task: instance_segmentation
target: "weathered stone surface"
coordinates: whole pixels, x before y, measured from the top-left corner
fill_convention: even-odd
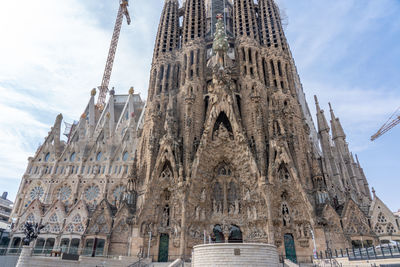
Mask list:
[[[359,162],[350,153],[342,125],[331,108],[330,126],[316,98],[318,127],[316,131],[303,91],[302,86],[281,25],[279,7],[271,0],[259,0],[256,6],[252,0],[237,0],[221,9],[220,0],[187,0],[181,8],[177,0],[166,0],[158,29],[151,70],[146,107],[138,94],[131,88],[128,95],[110,95],[108,104],[102,109],[95,106],[95,90],[79,121],[72,129],[66,143],[60,139],[62,118],[59,114],[44,142],[29,160],[12,214],[17,218],[12,234],[12,245],[19,246],[18,240],[23,234],[24,221],[34,221],[47,225],[34,245],[39,250],[47,246],[84,254],[137,256],[149,254],[154,260],[166,259],[189,258],[193,247],[209,239],[241,239],[246,242],[260,242],[277,245],[279,253],[285,254],[285,247],[292,246],[298,255],[312,255],[314,247],[313,236],[318,250],[344,248],[359,240],[372,242],[388,236],[399,239],[399,223],[376,201],[372,202],[367,180]],[[216,28],[210,24],[212,14],[223,13]]]

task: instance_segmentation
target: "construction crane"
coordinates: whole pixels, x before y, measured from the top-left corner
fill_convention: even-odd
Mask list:
[[[378,132],[371,136],[371,141],[373,141],[375,140],[390,130],[398,124],[400,124],[400,106],[390,117],[386,122],[378,131]]]
[[[128,0],[120,0],[120,4],[115,24],[111,42],[104,72],[102,80],[101,86],[98,87],[99,91],[99,94],[96,106],[100,109],[103,109],[105,105],[105,102],[109,84],[112,70],[116,51],[119,39],[123,18],[124,14],[128,25],[130,25],[131,21],[129,13],[127,8],[129,5]]]

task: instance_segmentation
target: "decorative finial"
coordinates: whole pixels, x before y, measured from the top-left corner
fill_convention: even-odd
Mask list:
[[[86,119],[86,114],[84,112],[81,116],[82,119]]]
[[[372,187],[372,192],[375,199],[376,196],[376,192],[374,188],[375,187]]]
[[[134,93],[134,87],[132,87],[134,86],[130,87],[129,92],[130,95],[133,95]]]
[[[314,95],[314,99],[317,106],[319,104],[318,99],[316,95]]]
[[[111,113],[107,112],[106,117],[109,118],[110,118],[110,114]]]
[[[95,96],[96,94],[96,88],[93,88],[91,91],[91,96]]]
[[[332,107],[330,102],[328,104],[331,112],[332,111],[333,111]]]

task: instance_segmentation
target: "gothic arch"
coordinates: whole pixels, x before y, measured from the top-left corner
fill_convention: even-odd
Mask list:
[[[219,130],[222,125],[232,136],[233,133],[232,126],[230,121],[224,111],[221,111],[216,120],[213,127],[213,133],[212,135],[214,139],[214,136],[215,132]]]

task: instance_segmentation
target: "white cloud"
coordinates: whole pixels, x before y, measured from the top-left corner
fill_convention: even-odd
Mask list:
[[[0,179],[20,179],[27,165],[27,157],[33,155],[39,142],[46,136],[58,113],[63,113],[65,121],[71,121],[78,118],[86,105],[92,88],[100,85],[118,7],[118,1],[110,2],[67,0],[54,1],[50,0],[22,0],[18,1],[0,1],[0,30],[2,37],[0,44],[0,95],[0,175]],[[155,35],[163,0],[131,3],[130,10],[132,23],[129,27],[124,20],[115,60],[110,86],[116,86],[116,93],[127,93],[130,86],[135,86],[137,92],[141,93],[144,99],[147,94],[147,86]],[[9,185],[8,191],[16,191],[18,185]],[[15,192],[11,192],[11,199]]]

